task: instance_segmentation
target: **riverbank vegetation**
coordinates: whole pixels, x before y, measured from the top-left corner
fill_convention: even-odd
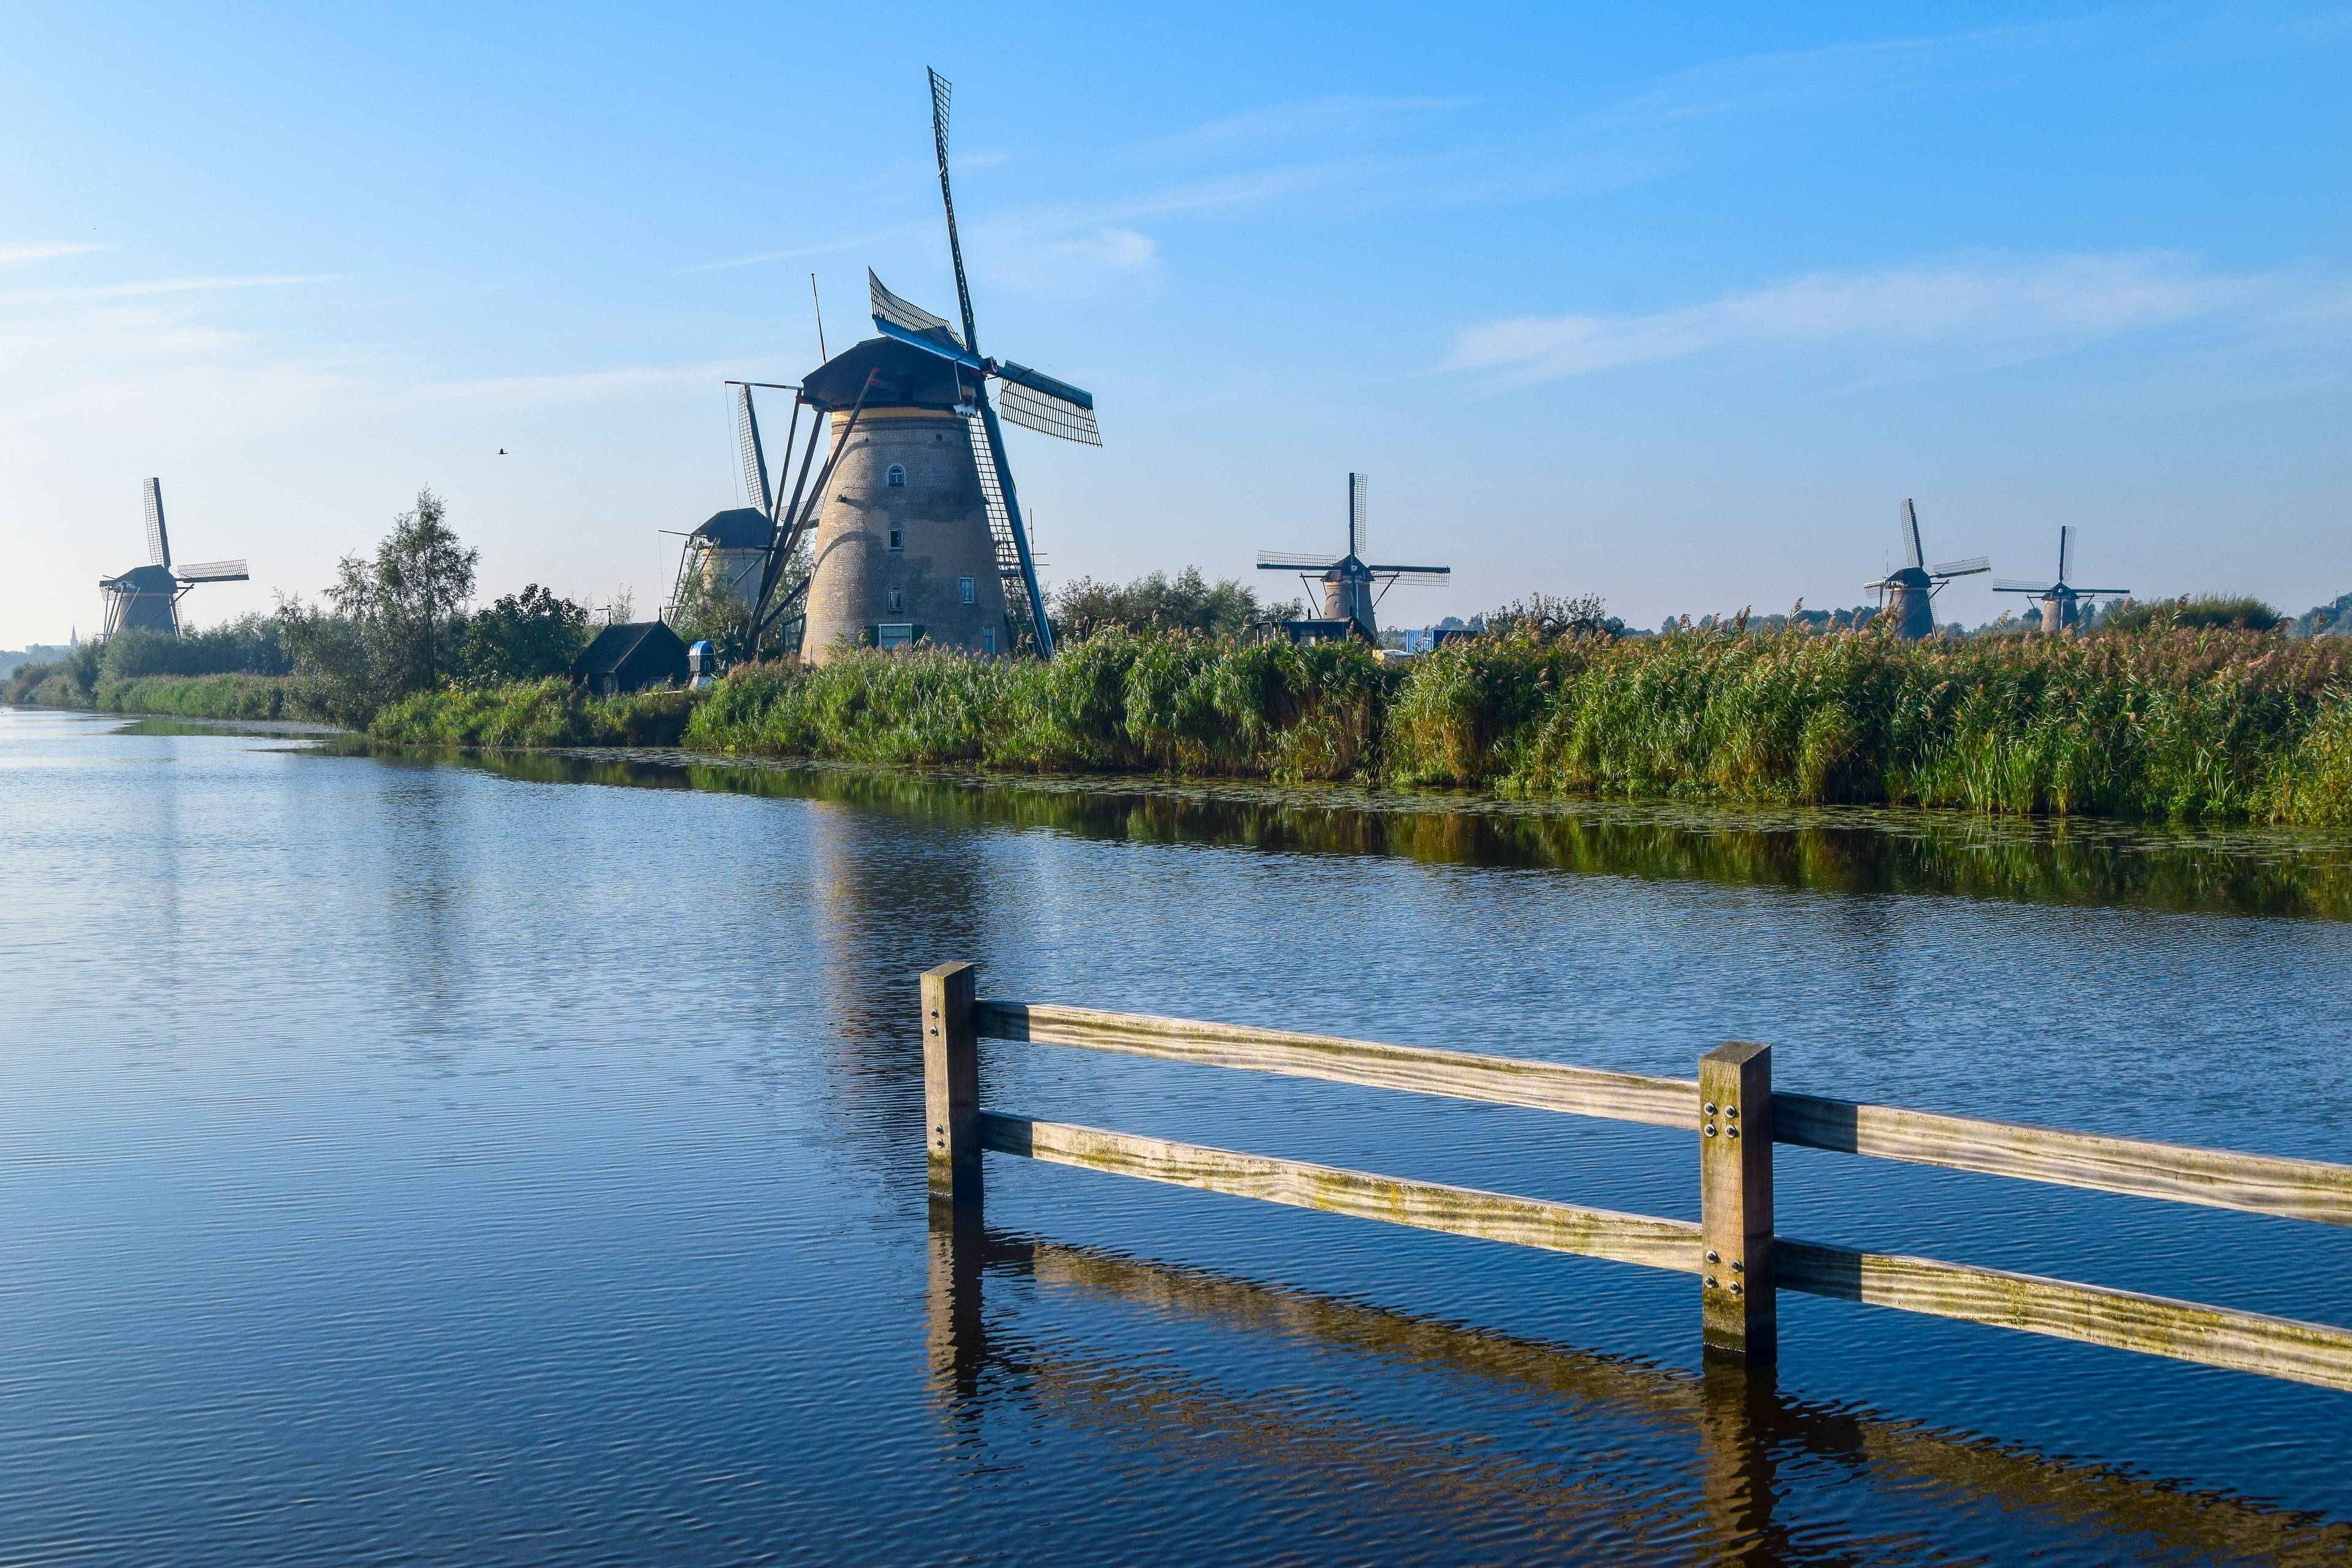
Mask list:
[[[346,558],[320,608],[289,601],[278,614],[177,638],[125,633],[14,678],[6,700],[197,718],[323,720],[398,744],[505,747],[683,745],[703,752],[1035,772],[1136,772],[1467,789],[1528,798],[1589,795],[1776,803],[1911,805],[2004,814],[2352,825],[2352,637],[2311,635],[2252,600],[2182,600],[2107,613],[2086,636],[1984,635],[1904,643],[1875,624],[1852,630],[1734,619],[1629,637],[1597,600],[1528,599],[1486,617],[1484,633],[1403,659],[1351,642],[1300,645],[1251,634],[1262,609],[1239,584],[1154,576],[1123,587],[1080,582],[1057,597],[1065,641],[1055,661],[977,659],[942,650],[847,651],[818,668],[789,660],[737,668],[709,690],[595,699],[574,689],[563,671],[592,629],[586,609],[536,586],[467,613],[476,564],[428,491],[371,556]]]
[[[2300,640],[2208,626],[2063,638],[2012,637],[1903,644],[1885,633],[1689,631],[1641,638],[1528,630],[1456,641],[1412,661],[1382,663],[1369,648],[1112,632],[1069,646],[1053,664],[975,661],[943,653],[853,654],[816,669],[762,668],[734,672],[692,714],[684,743],[703,751],[1033,770],[1150,771],[1480,789],[1527,797],[1585,795],[1780,803],[1918,805],[1989,812],[2160,819],[2352,824],[2352,640]]]

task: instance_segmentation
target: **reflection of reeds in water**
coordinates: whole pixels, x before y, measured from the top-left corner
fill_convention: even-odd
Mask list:
[[[1282,852],[1401,857],[1428,863],[1552,868],[1569,873],[1784,888],[1854,894],[1941,893],[2010,900],[2332,919],[2352,918],[2352,839],[2290,829],[2175,829],[1869,808],[1736,808],[1591,802],[1502,802],[1470,795],[1166,781],[1026,778],[817,764],[767,765],[614,752],[588,755],[519,754],[468,759],[512,777],[839,801],[945,825],[1038,828],[1129,842],[1218,844]]]
[[[1965,1505],[1979,1503],[2115,1543],[2118,1557],[2336,1563],[2352,1554],[2352,1527],[1924,1426],[1854,1407],[1823,1405],[1783,1395],[1769,1373],[1712,1361],[1697,1374],[1468,1328],[1360,1303],[988,1229],[974,1210],[932,1209],[929,1303],[934,1399],[963,1446],[980,1447],[992,1374],[1066,1419],[1146,1445],[1179,1436],[1213,1438],[1227,1458],[1341,1486],[1357,1477],[1409,1503],[1480,1525],[1507,1511],[1521,1531],[1564,1549],[1602,1539],[1642,1541],[1654,1556],[1690,1548],[1710,1561],[1873,1560],[1872,1541],[1808,1523],[1798,1550],[1789,1512],[1794,1468],[1811,1466]],[[1011,1276],[1250,1339],[1305,1344],[1556,1403],[1563,1415],[1633,1430],[1696,1463],[1696,1489],[1616,1481],[1633,1467],[1622,1450],[1562,1477],[1560,1454],[1511,1457],[1496,1436],[1369,1414],[1338,1395],[1303,1402],[1293,1386],[1269,1397],[1177,1371],[1163,1355],[1135,1356],[991,1323],[982,1299],[988,1275]],[[1456,1428],[1467,1411],[1448,1404]]]

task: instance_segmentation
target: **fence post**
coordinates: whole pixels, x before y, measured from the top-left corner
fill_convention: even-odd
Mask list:
[[[962,1205],[980,1198],[981,1164],[975,1117],[977,1106],[977,1038],[974,1021],[975,972],[971,963],[940,964],[921,976],[925,1098],[929,1178],[931,1195]]]
[[[1775,1289],[1773,1276],[1772,1131],[1769,1047],[1734,1041],[1706,1054],[1699,1062],[1702,1232],[1704,1250],[1703,1346],[1760,1363],[1773,1361],[1777,1348]]]

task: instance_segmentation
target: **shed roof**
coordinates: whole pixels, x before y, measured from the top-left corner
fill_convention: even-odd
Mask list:
[[[892,338],[879,337],[856,343],[803,377],[801,398],[811,406],[825,411],[846,410],[856,406],[869,373],[878,373],[878,382],[865,402],[867,407],[921,407],[948,411],[971,403],[973,396],[967,373],[951,361]]]
[[[651,638],[657,641],[663,638],[675,647],[677,658],[684,660],[686,645],[666,623],[657,621],[614,624],[603,628],[573,662],[574,676],[614,674]]]

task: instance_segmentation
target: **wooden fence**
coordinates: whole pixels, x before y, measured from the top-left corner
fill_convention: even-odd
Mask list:
[[[953,963],[927,972],[921,982],[929,1162],[933,1194],[954,1202],[977,1200],[983,1150],[1222,1193],[1700,1276],[1702,1339],[1709,1349],[1762,1361],[1774,1355],[1777,1291],[1790,1289],[2064,1338],[2352,1391],[2352,1330],[1964,1264],[1851,1250],[1774,1234],[1771,1147],[1782,1143],[2339,1226],[2352,1225],[2352,1166],[2144,1142],[1772,1091],[1769,1047],[1735,1042],[1706,1054],[1695,1081],[1244,1026],[977,998],[971,965]],[[1003,1114],[978,1106],[977,1041],[984,1037],[1305,1078],[1689,1130],[1699,1136],[1700,1222],[1637,1215]]]

